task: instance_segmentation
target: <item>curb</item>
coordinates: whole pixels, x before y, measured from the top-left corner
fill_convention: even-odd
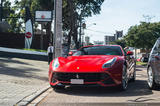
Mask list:
[[[49,89],[50,88],[49,84],[48,86],[42,89],[32,93],[32,94],[29,95],[25,97],[21,100],[17,102],[14,106],[25,106],[32,102],[34,100],[39,96]]]
[[[16,49],[10,48],[0,47],[0,57],[15,58],[32,59],[31,60],[47,61],[48,61],[48,56],[46,52],[31,51],[26,50]]]
[[[46,55],[42,55],[30,54],[20,53],[16,53],[8,52],[0,51],[0,57],[14,58],[18,58],[27,59],[36,60],[43,61],[47,61],[48,60],[48,56]]]
[[[53,90],[54,89],[50,88],[49,89],[40,95],[35,99],[28,104],[27,106],[38,106],[41,102],[44,103],[42,102],[48,95],[49,94],[53,91]]]

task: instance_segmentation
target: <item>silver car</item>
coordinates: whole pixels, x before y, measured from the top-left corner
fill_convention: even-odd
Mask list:
[[[150,89],[155,89],[159,88],[160,82],[160,37],[159,37],[154,45],[150,54],[148,65],[147,71],[148,77],[148,85]]]

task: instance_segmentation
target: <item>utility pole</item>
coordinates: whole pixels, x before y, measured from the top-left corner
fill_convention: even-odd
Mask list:
[[[59,57],[62,56],[62,0],[54,0],[55,15],[54,24],[54,40],[53,41],[55,42],[55,46],[54,44],[55,48],[55,57]]]
[[[79,36],[79,49],[81,47],[82,43],[82,28],[81,30],[82,26],[82,18],[80,14],[80,23]]]

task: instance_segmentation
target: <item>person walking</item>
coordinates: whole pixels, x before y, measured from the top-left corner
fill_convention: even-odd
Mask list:
[[[50,64],[51,60],[52,62],[53,56],[54,48],[52,44],[53,43],[49,43],[49,46],[47,50],[48,58],[48,64]]]

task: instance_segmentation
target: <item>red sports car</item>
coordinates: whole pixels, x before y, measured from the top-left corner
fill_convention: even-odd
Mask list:
[[[130,80],[135,81],[136,72],[135,71],[135,66],[136,66],[134,57],[133,56],[133,52],[129,51],[128,50],[127,55],[120,45],[96,45],[92,46],[89,46],[83,47],[76,52],[71,56],[65,57],[59,57],[54,59],[51,63],[49,69],[49,82],[51,86],[52,87],[56,89],[63,88],[67,85],[72,85],[70,86],[77,85],[98,85],[103,87],[112,86],[118,86],[122,89],[120,90],[125,90],[127,89],[128,81]]]

